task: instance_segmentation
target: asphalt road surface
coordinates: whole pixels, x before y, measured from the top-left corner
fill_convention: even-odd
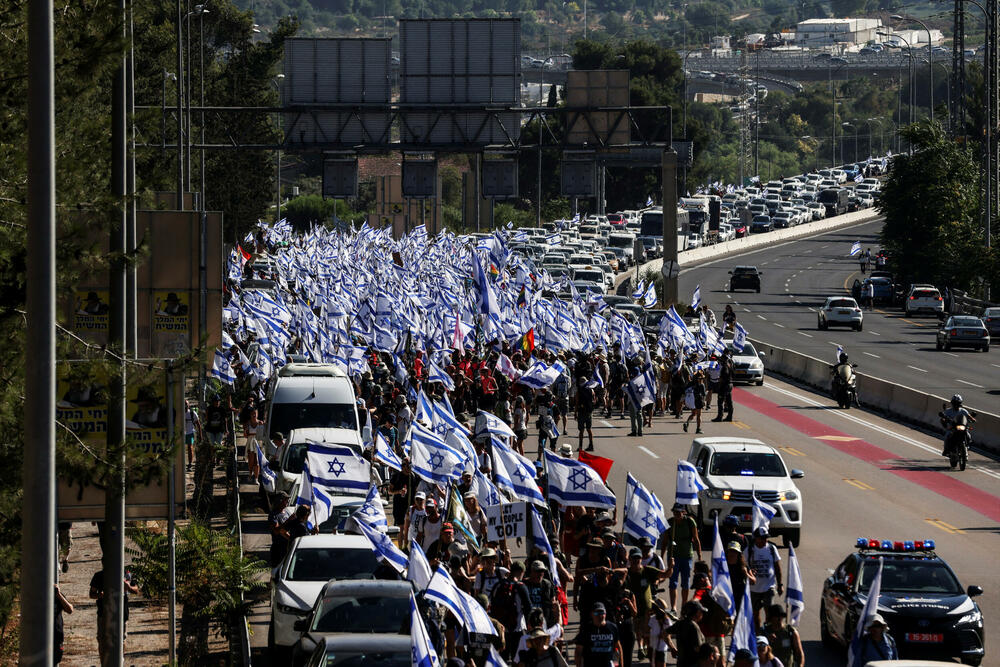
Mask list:
[[[809,667],[844,667],[844,654],[821,645],[818,618],[821,587],[830,570],[853,550],[857,536],[894,540],[935,538],[939,554],[949,562],[963,585],[982,584],[986,593],[978,599],[986,619],[986,634],[991,640],[1000,629],[1000,589],[995,565],[1000,529],[1000,462],[973,452],[966,472],[951,472],[934,436],[910,429],[862,410],[838,411],[827,398],[767,376],[764,387],[739,387],[734,393],[736,422],[723,423],[704,422],[704,435],[757,438],[779,449],[788,466],[806,471],[798,485],[803,495],[804,528],[798,553],[805,585],[805,611],[800,625]],[[595,453],[615,460],[608,483],[621,493],[628,470],[656,493],[667,507],[673,502],[677,460],[686,456],[695,434],[683,433],[680,421],[657,416],[642,438],[628,438],[629,419],[594,417]],[[255,607],[251,623],[256,665],[269,664],[264,648],[270,612],[264,599]],[[263,548],[267,541],[260,517],[244,516],[247,548]],[[576,444],[577,427],[571,418],[562,441]],[[533,456],[536,439],[533,431],[525,452]],[[997,664],[993,648],[989,646],[985,664]],[[575,613],[568,634],[575,632]],[[787,562],[787,550],[781,549],[783,561]]]
[[[847,254],[853,241],[861,241],[863,247],[877,249],[881,220],[710,262],[681,272],[680,295],[687,300],[697,284],[701,286],[702,301],[710,305],[720,319],[726,303],[732,304],[739,321],[753,338],[834,363],[837,346],[841,345],[863,373],[946,398],[959,392],[969,407],[995,413],[1000,393],[1000,350],[994,347],[987,353],[971,350],[935,351],[935,336],[939,323],[935,317],[905,318],[901,310],[884,306],[864,314],[864,331],[857,332],[844,328],[819,331],[816,312],[829,296],[849,295],[851,285],[860,275],[858,263]],[[746,291],[728,293],[729,269],[744,264],[755,265],[762,271],[762,289],[759,294]]]

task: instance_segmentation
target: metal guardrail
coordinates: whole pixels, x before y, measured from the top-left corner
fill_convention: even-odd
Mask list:
[[[762,70],[825,70],[830,68],[829,58],[824,58],[813,52],[795,53],[786,53],[770,51],[764,51],[749,56],[747,61],[752,69],[756,69],[758,64]],[[925,50],[915,49],[911,52],[901,51],[890,51],[873,54],[855,54],[849,53],[836,57],[843,58],[848,62],[841,64],[839,60],[837,66],[848,69],[897,68],[908,64],[912,58],[918,60],[927,55]],[[734,56],[704,56],[690,57],[685,64],[689,71],[736,71],[743,65],[741,58]],[[942,56],[940,62],[946,66],[950,64],[950,53],[947,57]]]
[[[227,461],[227,482],[229,494],[229,518],[238,543],[240,557],[244,556],[242,521],[240,507],[240,501],[238,467],[238,452],[236,444],[237,439],[235,417],[230,413],[230,431],[232,439],[229,457]],[[248,618],[244,615],[239,622],[240,664],[244,667],[252,667],[252,650],[250,644],[250,631]],[[239,592],[239,601],[241,608],[244,602],[243,591]]]

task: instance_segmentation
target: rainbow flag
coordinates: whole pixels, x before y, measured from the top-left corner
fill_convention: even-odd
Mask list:
[[[530,328],[522,337],[519,343],[519,347],[522,351],[531,352],[535,348],[534,335],[534,329]]]
[[[526,286],[522,286],[516,304],[519,308],[523,308],[527,306],[527,301]]]

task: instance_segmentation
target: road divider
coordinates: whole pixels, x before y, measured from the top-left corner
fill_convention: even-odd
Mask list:
[[[857,373],[859,398],[863,407],[880,412],[892,418],[914,424],[937,433],[942,432],[938,415],[948,398],[923,392],[861,373]],[[831,385],[830,366],[829,362],[757,340],[752,340],[757,349],[765,354],[765,367],[770,372],[790,378],[829,395]],[[973,445],[1000,455],[1000,416],[978,410],[973,432]]]
[[[785,229],[777,229],[767,233],[751,235],[712,245],[680,252],[678,260],[681,268],[690,268],[708,261],[740,254],[794,240],[842,228],[870,222],[878,218],[879,214],[873,208],[850,213]],[[639,275],[648,270],[661,271],[662,259],[656,259],[639,266]],[[633,279],[635,275],[635,270],[619,274],[616,278],[616,288]]]

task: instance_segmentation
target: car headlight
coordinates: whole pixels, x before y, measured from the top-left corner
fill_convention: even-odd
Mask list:
[[[779,496],[779,500],[782,501],[790,500],[794,500],[798,499],[798,495],[796,491],[792,490],[780,492]]]
[[[714,499],[728,499],[729,495],[729,491],[720,489],[709,489],[706,493],[709,498]]]
[[[280,612],[287,615],[302,616],[308,615],[309,611],[308,609],[303,609],[293,606],[277,603],[277,608]]]
[[[963,616],[957,621],[957,625],[972,624],[979,623],[982,618],[981,612],[977,609]]]

